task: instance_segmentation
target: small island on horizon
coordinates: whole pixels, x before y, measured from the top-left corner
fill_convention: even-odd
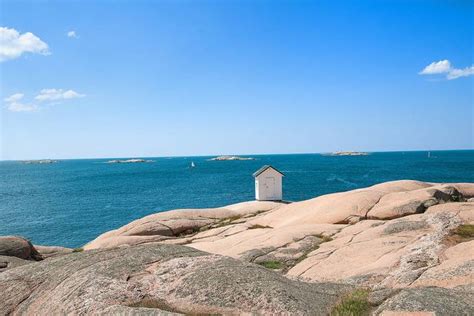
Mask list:
[[[148,160],[144,159],[132,158],[134,159],[117,160],[119,159],[110,160],[104,163],[111,164],[119,164],[136,163],[148,163],[155,162],[152,160]]]
[[[366,156],[370,154],[366,152],[348,151],[337,151],[324,155],[333,156]]]
[[[58,160],[48,159],[43,159],[39,160],[30,160],[22,161],[23,164],[49,164],[58,163]]]
[[[220,156],[213,158],[209,159],[209,161],[233,161],[238,160],[242,161],[249,160],[255,160],[255,158],[249,157],[245,157],[230,155],[222,155],[224,156]]]

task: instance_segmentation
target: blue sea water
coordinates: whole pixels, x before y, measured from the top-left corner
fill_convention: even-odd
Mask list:
[[[314,154],[254,156],[257,160],[243,161],[209,161],[209,157],[150,158],[154,163],[118,164],[105,164],[106,160],[62,160],[55,164],[28,164],[12,161],[0,161],[0,235],[20,235],[29,238],[35,244],[56,245],[79,247],[104,232],[121,226],[131,221],[153,213],[180,208],[193,208],[216,207],[254,199],[254,185],[252,173],[263,165],[271,164],[284,173],[284,199],[294,201],[304,200],[324,194],[355,189],[391,180],[406,179],[439,182],[474,182],[474,151],[433,151],[429,159],[427,152],[397,152],[373,153],[367,156],[329,156]],[[191,160],[196,164],[196,168],[190,169]]]

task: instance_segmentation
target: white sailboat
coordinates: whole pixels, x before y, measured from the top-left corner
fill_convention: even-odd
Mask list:
[[[428,158],[431,158],[431,152],[429,150],[428,154]]]
[[[195,166],[194,162],[191,162],[191,168],[194,168]]]

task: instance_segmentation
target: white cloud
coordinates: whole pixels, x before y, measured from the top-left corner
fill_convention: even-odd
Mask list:
[[[75,31],[70,31],[68,32],[67,33],[67,37],[72,38],[78,38],[78,37]]]
[[[467,67],[463,69],[453,68],[449,60],[442,60],[437,62],[434,62],[424,68],[419,74],[423,75],[446,74],[446,79],[451,80],[466,76],[474,75],[474,65]]]
[[[58,104],[63,101],[78,98],[84,97],[85,95],[76,92],[72,90],[54,89],[42,89],[38,95],[33,99],[38,102],[30,103],[23,103],[24,93],[16,93],[5,98],[4,99],[6,109],[12,112],[31,112],[40,110],[44,107],[50,105]]]
[[[424,68],[419,74],[423,75],[434,74],[446,73],[450,71],[451,69],[451,65],[449,61],[450,60],[441,60],[443,61],[434,62]]]
[[[24,96],[24,94],[20,93],[16,93],[4,99],[4,101],[8,103],[15,102],[21,100]]]
[[[64,91],[63,89],[42,89],[39,94],[35,97],[35,100],[40,101],[51,101],[64,100],[78,98],[84,97],[86,95],[80,94],[72,90],[68,90]]]
[[[20,34],[17,30],[5,27],[0,27],[0,62],[20,57],[24,53],[35,53],[39,54],[46,55],[50,54],[48,45],[44,42],[37,36],[30,32]]]
[[[8,104],[7,105],[7,109],[12,112],[32,112],[37,110],[38,109],[36,105],[32,104],[26,104],[18,102],[13,102]]]
[[[448,80],[457,79],[457,78],[467,76],[474,75],[474,65],[470,66],[463,69],[453,69],[448,73],[447,78]]]
[[[24,94],[20,93],[16,93],[4,99],[6,103],[6,107],[9,111],[16,112],[31,112],[37,110],[37,106],[33,104],[26,104],[20,101],[24,98]]]

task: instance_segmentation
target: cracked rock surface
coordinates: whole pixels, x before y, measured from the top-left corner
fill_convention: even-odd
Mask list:
[[[154,244],[122,248],[88,251],[56,257],[9,270],[0,274],[0,290],[3,294],[0,303],[0,315],[102,314],[113,313],[138,314],[143,313],[147,315],[171,313],[186,314],[238,314],[242,312],[308,314],[317,309],[327,314],[344,294],[351,290],[350,286],[327,283],[317,284],[291,280],[282,275],[257,265],[222,256],[210,254],[183,246]]]

